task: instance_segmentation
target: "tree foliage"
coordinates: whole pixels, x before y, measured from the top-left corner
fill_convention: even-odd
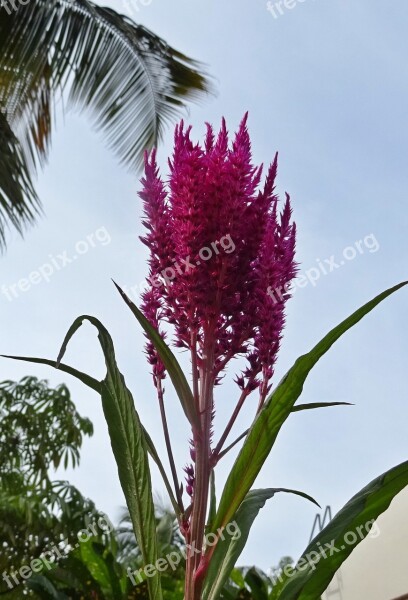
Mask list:
[[[76,488],[65,481],[52,479],[51,472],[60,466],[78,466],[83,438],[93,434],[92,423],[78,413],[65,384],[52,389],[46,381],[41,381],[33,377],[26,377],[19,382],[7,381],[0,383],[0,569],[17,569],[42,553],[51,545],[61,543],[64,548],[74,540],[77,532],[86,526],[100,514],[92,501],[85,498]],[[5,586],[2,580],[0,590]]]
[[[57,105],[62,99],[65,107],[88,111],[96,128],[102,130],[108,144],[125,164],[134,170],[140,166],[144,150],[158,144],[167,123],[171,122],[190,101],[196,100],[212,89],[201,65],[169,45],[165,40],[115,10],[100,6],[90,0],[31,0],[25,4],[17,3],[14,11],[7,2],[0,7],[0,249],[5,243],[5,227],[12,224],[21,234],[25,225],[34,221],[40,205],[32,180],[36,167],[44,164],[50,149]]]

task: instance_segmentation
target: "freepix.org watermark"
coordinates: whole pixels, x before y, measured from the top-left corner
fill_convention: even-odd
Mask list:
[[[37,558],[32,559],[30,563],[10,572],[3,571],[2,577],[10,590],[19,585],[33,575],[41,573],[44,569],[51,570],[59,560],[66,558],[71,552],[79,547],[81,543],[85,543],[93,537],[97,537],[100,531],[104,534],[113,532],[114,527],[107,515],[101,514],[96,520],[88,525],[88,527],[79,531],[76,536],[78,541],[74,544],[71,544],[68,539],[63,540],[57,544],[53,544]]]
[[[169,284],[172,280],[176,279],[178,275],[187,274],[191,272],[203,263],[211,259],[214,255],[218,255],[222,252],[229,254],[233,253],[236,248],[235,244],[230,234],[228,234],[213,242],[207,247],[201,248],[195,261],[189,256],[183,259],[181,258],[173,263],[173,266],[168,267],[152,277],[148,279],[143,279],[142,281],[131,286],[124,286],[123,289],[127,296],[137,298],[151,286],[158,288]]]
[[[19,279],[19,281],[8,285],[4,284],[1,285],[1,292],[7,299],[10,302],[17,298],[23,293],[29,292],[31,288],[43,282],[49,283],[52,277],[57,273],[73,263],[82,256],[86,254],[92,249],[96,248],[98,245],[105,246],[111,243],[111,236],[105,227],[101,227],[94,232],[86,236],[86,239],[76,242],[72,255],[67,250],[55,255],[52,254],[48,255],[47,261],[36,269],[30,272],[26,277]]]
[[[232,239],[230,234],[229,234],[211,243],[209,247],[204,247],[199,250],[197,258],[194,263],[189,255],[185,258],[180,258],[180,263],[175,260],[173,266],[168,267],[161,271],[161,273],[150,278],[149,281],[153,287],[160,287],[163,285],[168,284],[178,276],[185,273],[189,273],[205,262],[211,259],[214,254],[219,255],[222,251],[229,254],[235,251],[236,247]]]
[[[20,6],[24,6],[28,4],[29,4],[30,0],[0,0],[0,9],[4,9],[9,15],[13,12],[16,12]]]
[[[297,276],[295,280],[289,283],[285,286],[281,286],[276,288],[268,287],[267,293],[272,298],[275,303],[282,301],[288,293],[292,294],[298,289],[304,288],[309,285],[316,286],[321,277],[325,276],[341,268],[358,257],[362,255],[367,251],[371,254],[379,251],[380,245],[373,233],[367,235],[361,240],[356,241],[353,245],[348,246],[344,248],[340,257],[338,258],[334,255],[322,260],[316,259],[317,265],[305,270]]]
[[[284,567],[279,573],[274,573],[270,578],[273,585],[292,577],[299,571],[303,571],[310,568],[314,571],[317,565],[320,561],[335,556],[337,553],[345,551],[347,547],[354,546],[363,540],[367,537],[375,539],[381,534],[380,529],[374,518],[365,523],[345,533],[340,541],[333,540],[324,544],[317,542],[314,549],[308,552],[293,566],[289,564]]]
[[[130,567],[127,570],[127,575],[134,586],[140,584],[146,577],[150,578],[169,569],[175,571],[182,560],[190,556],[201,553],[202,549],[197,547],[193,544],[187,544],[184,548],[171,552],[164,557],[159,559],[153,564],[146,565],[142,568],[133,571]],[[235,521],[230,523],[225,527],[220,528],[214,533],[209,533],[205,536],[204,545],[206,548],[214,546],[221,540],[224,541],[228,537],[234,541],[241,537],[241,532],[237,523]]]
[[[152,4],[153,0],[122,0],[123,7],[128,14],[132,17],[136,16],[142,9]]]
[[[274,19],[278,19],[279,17],[284,15],[288,11],[290,11],[297,7],[300,3],[301,4],[311,0],[278,0],[274,2],[270,0],[266,4],[267,10],[273,15]]]

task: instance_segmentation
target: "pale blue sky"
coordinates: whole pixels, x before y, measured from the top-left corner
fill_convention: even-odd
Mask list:
[[[189,119],[197,136],[202,134],[204,120],[217,124],[223,114],[233,130],[247,109],[256,161],[270,161],[277,149],[280,153],[279,192],[291,192],[298,229],[298,259],[305,271],[333,255],[344,266],[297,291],[290,305],[276,380],[287,370],[297,356],[307,350],[345,316],[380,291],[407,277],[407,178],[408,18],[407,1],[358,0],[305,0],[275,20],[263,0],[225,2],[182,0],[153,0],[133,16],[181,50],[207,63],[218,84],[219,95],[191,108]],[[126,174],[90,127],[86,117],[68,116],[55,135],[50,164],[39,178],[38,189],[44,204],[45,216],[23,241],[12,234],[7,255],[1,259],[0,286],[13,284],[65,250],[72,256],[75,244],[103,227],[110,233],[111,244],[98,244],[73,263],[54,273],[49,283],[40,283],[10,302],[0,293],[1,352],[55,357],[67,328],[76,316],[86,313],[100,317],[115,339],[119,363],[135,396],[141,418],[162,452],[163,446],[156,403],[142,349],[143,337],[111,285],[110,277],[127,286],[141,282],[146,272],[144,247],[139,243],[141,208],[137,195],[139,178]],[[349,401],[357,406],[292,416],[282,432],[274,450],[257,481],[257,487],[288,487],[300,489],[336,510],[373,477],[407,458],[408,383],[407,290],[388,300],[342,340],[315,369],[306,385],[302,401]],[[96,435],[84,445],[81,468],[69,474],[72,481],[114,519],[123,502],[99,399],[73,379],[46,368],[2,361],[0,379],[19,378],[28,373],[49,379],[52,383],[67,382],[80,411],[92,417]],[[240,564],[256,564],[266,569],[287,554],[297,557],[308,541],[316,509],[299,498],[281,497],[269,502],[254,528]],[[98,377],[103,375],[103,363],[95,332],[88,325],[74,337],[66,361]],[[186,463],[188,431],[172,392],[168,393],[169,409],[178,466]],[[217,396],[217,432],[232,410],[237,394],[229,379]],[[372,253],[367,246],[354,260],[343,260],[342,250],[373,234],[380,248]],[[162,164],[171,148],[172,133],[169,129],[159,153]],[[218,470],[218,490],[231,464],[232,457]],[[236,430],[239,434],[255,407],[249,406]],[[112,0],[106,4],[125,11],[121,0]],[[160,493],[164,489],[156,473],[153,486]]]

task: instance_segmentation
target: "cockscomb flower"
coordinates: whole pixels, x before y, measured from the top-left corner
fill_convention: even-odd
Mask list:
[[[266,395],[279,346],[284,320],[285,303],[289,295],[289,285],[296,272],[295,257],[295,226],[291,222],[291,207],[288,195],[282,211],[278,211],[278,199],[274,192],[277,172],[277,155],[267,173],[264,185],[259,189],[263,169],[252,164],[251,144],[245,116],[231,144],[224,119],[217,136],[209,124],[203,145],[191,141],[191,128],[185,128],[183,122],[176,127],[173,156],[169,161],[170,175],[165,185],[158,171],[155,151],[146,157],[146,169],[141,196],[144,203],[146,236],[142,239],[150,251],[149,291],[145,293],[143,308],[146,315],[157,328],[164,322],[174,325],[177,346],[191,350],[193,360],[193,375],[202,378],[204,371],[208,372],[215,384],[230,360],[237,355],[246,355],[249,365],[237,379],[238,384],[247,393],[260,386],[261,400]],[[157,371],[159,362],[150,346],[149,355]]]
[[[224,450],[224,445],[245,401],[254,390],[259,390],[258,411],[262,408],[269,390],[283,329],[285,305],[290,293],[290,283],[297,272],[294,259],[296,230],[292,221],[289,195],[280,210],[275,190],[278,163],[276,154],[261,186],[263,167],[253,165],[246,115],[231,142],[224,119],[217,136],[209,124],[203,145],[191,141],[191,127],[185,128],[183,121],[176,127],[173,154],[169,162],[169,175],[166,181],[161,178],[154,151],[145,157],[145,175],[140,195],[144,203],[146,235],[142,239],[150,252],[148,288],[143,297],[142,312],[162,336],[168,324],[174,327],[176,345],[191,352],[192,393],[188,395],[188,416],[192,429],[190,455],[193,462],[185,467],[185,487],[180,483],[174,462],[164,407],[162,381],[166,373],[155,348],[149,341],[147,348],[158,396],[165,437],[178,505],[181,511],[180,526],[188,544],[197,545],[199,552],[188,557],[186,567],[186,597],[196,598],[208,563],[201,559],[211,474],[216,464],[235,442]],[[212,443],[215,410],[214,392],[229,362],[236,356],[244,356],[248,364],[236,379],[241,393],[227,425],[214,449]],[[184,489],[191,505],[185,511],[182,497]]]

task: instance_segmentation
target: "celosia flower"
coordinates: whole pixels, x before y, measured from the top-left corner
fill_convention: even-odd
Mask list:
[[[263,169],[252,164],[251,145],[245,116],[231,144],[224,119],[217,137],[209,124],[203,146],[191,141],[191,128],[185,129],[183,122],[176,128],[173,157],[169,162],[170,174],[166,185],[158,172],[155,152],[146,157],[146,169],[141,196],[144,202],[146,235],[142,240],[150,250],[149,290],[144,294],[142,310],[151,323],[162,333],[164,322],[174,326],[177,345],[191,352],[194,410],[197,419],[192,419],[191,459],[195,462],[185,467],[186,489],[191,505],[179,523],[188,544],[201,546],[204,536],[211,471],[221,457],[224,444],[246,399],[254,389],[260,388],[258,410],[262,407],[269,390],[284,323],[284,307],[290,291],[288,287],[296,272],[294,259],[296,230],[292,222],[289,196],[280,215],[274,187],[277,173],[277,155],[268,171],[264,186],[259,190]],[[212,448],[214,409],[214,389],[231,359],[243,354],[249,364],[236,380],[242,392],[216,448]],[[176,493],[182,508],[181,490],[170,445],[161,382],[164,376],[164,368],[152,344],[148,344],[147,349],[157,390]],[[197,597],[208,564],[201,560],[201,551],[187,558],[186,573],[187,588],[186,597]]]
[[[231,145],[224,119],[217,137],[209,124],[203,147],[191,141],[191,128],[185,129],[183,122],[176,128],[173,158],[168,162],[171,170],[167,186],[158,173],[155,152],[146,157],[146,171],[141,194],[145,209],[147,235],[142,239],[150,251],[149,291],[145,294],[143,308],[146,315],[157,328],[165,321],[175,326],[177,346],[189,349],[194,354],[197,373],[209,368],[215,383],[230,360],[241,353],[247,356],[249,366],[236,381],[247,393],[260,385],[262,399],[266,395],[280,343],[289,284],[297,272],[294,260],[295,242],[295,226],[291,222],[291,211],[289,195],[280,216],[274,188],[277,171],[277,155],[269,169],[263,189],[258,190],[263,169],[252,164],[251,145],[245,116]],[[151,345],[149,354],[157,372],[159,362]]]

